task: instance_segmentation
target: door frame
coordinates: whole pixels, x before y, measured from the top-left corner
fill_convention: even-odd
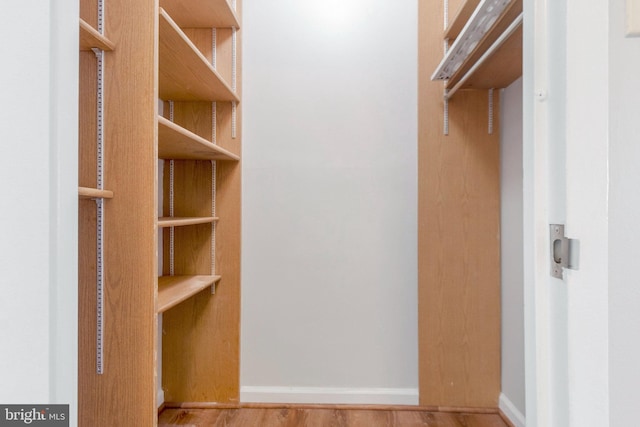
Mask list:
[[[609,425],[608,349],[608,203],[609,105],[609,2],[565,0],[560,3],[549,0],[525,0],[524,4],[523,167],[525,327],[526,426],[558,426]],[[550,277],[550,252],[549,223],[565,220],[567,237],[579,239],[580,262],[578,270],[566,270],[562,281]],[[556,63],[558,58],[565,62],[560,66]]]

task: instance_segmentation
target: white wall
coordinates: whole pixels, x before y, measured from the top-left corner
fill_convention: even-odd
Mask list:
[[[76,424],[77,340],[77,111],[78,4],[73,1],[44,2],[31,0],[7,4],[0,16],[0,38],[8,42],[0,44],[0,56],[4,64],[0,69],[0,119],[3,123],[0,127],[0,223],[4,225],[0,243],[0,272],[2,291],[0,302],[0,403],[67,403],[71,405],[72,425]]]
[[[502,92],[501,105],[501,236],[502,328],[501,370],[502,390],[501,406],[504,412],[516,412],[512,416],[523,421],[525,410],[524,347],[524,294],[523,239],[523,162],[522,151],[523,133],[522,97],[523,84],[522,79],[518,79]]]
[[[417,403],[417,163],[417,0],[316,0],[312,1],[282,0],[244,0],[244,74],[243,223],[242,400],[271,400],[382,403]]]
[[[637,246],[640,239],[640,228],[638,224],[640,205],[640,170],[638,163],[640,154],[640,38],[624,38],[624,0],[611,0],[610,4],[609,57],[610,122],[609,171],[609,325],[610,427],[624,427],[637,424],[640,417],[640,408],[637,397],[640,380],[640,309],[640,283],[637,272]]]

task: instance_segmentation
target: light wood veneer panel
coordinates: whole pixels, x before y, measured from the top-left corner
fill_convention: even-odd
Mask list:
[[[443,83],[430,81],[429,77],[443,56],[441,23],[443,10],[441,0],[421,0],[419,4],[419,233],[419,377],[421,405],[496,408],[500,391],[500,364],[499,195],[499,126],[497,112],[494,121],[494,135],[488,135],[488,91],[460,91],[449,103],[450,136],[443,136]],[[500,111],[497,102],[494,110]]]
[[[156,220],[156,198],[155,187],[157,159],[156,140],[156,104],[157,78],[155,41],[157,33],[157,11],[153,0],[109,0],[105,20],[105,31],[118,49],[105,55],[105,186],[118,195],[105,203],[104,264],[105,268],[104,341],[104,375],[96,375],[95,310],[95,248],[95,202],[81,200],[80,231],[79,282],[79,426],[153,426],[156,422],[156,383],[155,379],[156,317],[155,311],[157,278],[156,235],[153,225]],[[90,130],[87,137],[95,141],[95,132]],[[80,77],[96,80],[95,74]],[[82,186],[95,187],[95,183],[86,184]]]

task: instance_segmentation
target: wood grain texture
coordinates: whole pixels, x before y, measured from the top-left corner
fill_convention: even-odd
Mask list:
[[[180,27],[209,28],[240,27],[239,19],[227,0],[192,0],[188,1],[182,0],[160,0],[160,6],[166,10]]]
[[[220,279],[220,276],[214,275],[195,275],[193,276],[163,276],[158,278],[158,305],[157,309],[158,313],[166,311],[184,301],[203,290],[215,285]]]
[[[239,405],[240,263],[241,163],[217,161],[216,174],[217,187],[216,214],[220,218],[216,226],[216,274],[222,276],[214,296],[202,291],[165,313],[163,320],[164,337],[163,354],[163,385],[166,400],[176,402],[198,402],[208,404]],[[175,160],[175,182],[184,181],[176,192],[175,215],[204,216],[211,209],[210,186],[211,162]],[[182,254],[175,259],[176,272],[182,274],[211,274],[210,231],[205,225],[176,229],[176,252]],[[212,141],[212,102],[174,102],[174,123],[205,139]],[[216,141],[219,146],[233,153],[238,158],[241,151],[241,109],[238,107],[238,130],[236,139],[231,139],[231,104],[227,102],[216,102]],[[217,69],[226,81],[231,81],[231,63],[230,30],[217,31]],[[211,60],[211,31],[204,29],[184,29],[191,41],[207,60]],[[236,93],[241,95],[241,37],[238,31],[238,87]],[[237,15],[241,17],[241,1],[237,0]],[[169,255],[165,244],[165,261]],[[165,203],[167,185],[165,173]],[[164,239],[169,236],[166,229]]]
[[[203,101],[224,101],[239,100],[229,83],[225,82],[203,55],[164,10],[160,9],[159,72],[159,95],[162,100]]]
[[[500,389],[500,366],[499,195],[499,130],[498,116],[494,117],[494,135],[488,135],[488,91],[460,91],[449,103],[450,136],[443,136],[443,83],[429,81],[429,76],[443,55],[441,26],[443,9],[441,0],[420,0],[419,7],[419,219],[418,232],[419,248],[419,378],[420,405],[497,408]]]
[[[156,141],[156,107],[157,78],[155,41],[157,33],[157,9],[153,0],[109,0],[106,9],[105,32],[118,48],[105,55],[105,188],[112,189],[117,196],[105,203],[105,236],[104,375],[96,375],[95,312],[95,260],[94,218],[95,203],[80,201],[82,210],[80,246],[79,345],[79,425],[94,426],[153,426],[156,421],[155,408],[156,389],[155,380],[156,317],[155,308],[157,272],[156,263],[156,197],[155,188],[157,158]],[[81,103],[91,103],[91,96],[81,91]],[[95,79],[95,75],[81,77],[82,81]],[[94,130],[87,139],[95,143]],[[95,187],[95,183],[87,185],[81,182],[80,186]],[[93,120],[82,115],[81,120]]]
[[[439,427],[508,427],[498,414],[481,414],[449,413],[415,410],[339,409],[341,408],[321,409],[294,408],[285,408],[262,409],[258,408],[224,409],[166,409],[160,414],[158,425],[164,427],[185,425],[198,426],[225,426],[229,427],[240,426],[281,427],[334,427],[416,427],[420,426]]]

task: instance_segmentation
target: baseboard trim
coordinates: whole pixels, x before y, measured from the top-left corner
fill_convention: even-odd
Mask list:
[[[240,399],[242,403],[305,404],[370,405],[419,405],[419,392],[417,388],[335,388],[313,387],[278,387],[244,386],[240,392]]]
[[[511,423],[513,427],[525,427],[526,423],[525,417],[511,401],[507,396],[501,393],[499,399],[499,408],[501,416]]]

